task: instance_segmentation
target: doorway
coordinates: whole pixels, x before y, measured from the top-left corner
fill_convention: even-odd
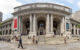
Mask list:
[[[38,35],[45,35],[45,21],[43,20],[39,20],[38,23]]]

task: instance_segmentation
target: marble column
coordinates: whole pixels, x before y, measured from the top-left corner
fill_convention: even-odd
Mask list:
[[[30,15],[30,32],[32,32],[32,15]]]
[[[6,25],[5,28],[5,36],[7,34],[6,31]]]
[[[36,15],[34,13],[33,18],[33,32],[36,33]]]
[[[46,34],[49,34],[49,14],[47,14],[46,21]]]
[[[65,32],[65,23],[66,23],[64,18],[63,16],[61,22],[60,27],[61,29],[60,30],[61,34],[64,34]]]
[[[22,15],[21,17],[21,33],[23,33],[23,26],[22,19]]]
[[[21,29],[20,31],[21,27],[21,21],[20,23],[21,19],[21,18],[22,17],[18,16],[19,22],[19,33],[21,33]]]
[[[79,35],[79,28],[77,28],[77,35]]]
[[[32,32],[32,23],[33,25],[32,20],[32,14],[30,14],[30,33],[29,34],[33,33]]]
[[[35,36],[36,36],[36,15],[34,14],[30,14],[30,31],[29,35],[30,37]]]
[[[54,34],[53,29],[53,15],[51,13],[51,34],[55,35]]]
[[[47,14],[46,21],[46,37],[52,37],[54,33],[53,32],[53,15],[49,14]]]
[[[22,20],[22,16],[19,16],[19,32],[22,33],[22,24],[23,26]]]
[[[8,34],[10,34],[9,29],[10,31],[10,26],[8,24]]]

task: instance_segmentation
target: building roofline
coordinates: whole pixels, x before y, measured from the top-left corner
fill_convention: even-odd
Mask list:
[[[80,21],[76,20],[72,18],[69,19],[72,20],[76,22],[80,23]]]
[[[21,7],[22,7],[35,4],[50,4],[60,6],[71,9],[70,7],[59,4],[55,3],[46,3],[40,2],[42,3],[30,3],[23,5],[15,7],[14,9]]]
[[[14,19],[12,18],[14,17],[10,18],[9,18],[1,22],[3,23],[7,22]]]

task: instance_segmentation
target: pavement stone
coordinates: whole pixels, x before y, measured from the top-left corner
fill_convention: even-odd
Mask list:
[[[17,43],[16,45],[11,43],[5,42],[0,42],[0,50],[80,50],[80,41],[75,42],[71,43],[56,45],[52,45],[44,44],[32,45],[27,45],[25,44],[23,45],[24,49],[18,48],[17,47]]]

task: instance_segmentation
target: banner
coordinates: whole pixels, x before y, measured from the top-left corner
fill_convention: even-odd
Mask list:
[[[18,28],[17,27],[17,17],[15,17],[14,20],[14,29]]]

